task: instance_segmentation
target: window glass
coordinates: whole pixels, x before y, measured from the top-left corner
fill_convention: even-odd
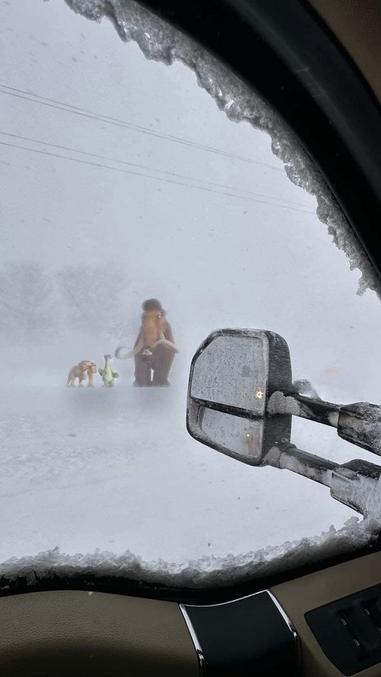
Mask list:
[[[332,499],[327,488],[284,470],[247,467],[192,440],[185,428],[186,392],[190,361],[198,346],[213,329],[232,326],[274,330],[285,338],[290,346],[294,379],[309,379],[321,398],[337,402],[379,401],[379,342],[381,319],[377,294],[369,289],[358,295],[360,271],[350,269],[350,262],[316,214],[316,198],[289,180],[282,161],[272,153],[270,136],[246,122],[235,124],[197,82],[194,71],[177,61],[170,67],[146,58],[135,42],[122,43],[110,21],[94,23],[72,12],[61,0],[2,4],[0,109],[1,191],[0,345],[2,351],[0,473],[0,572],[6,574],[34,561],[35,567],[93,565],[110,573],[136,570],[141,577],[170,576],[192,583],[210,579],[217,572],[226,577],[263,570],[264,561],[274,564],[290,551],[302,558],[326,540],[356,544],[368,538],[357,514]],[[334,429],[297,419],[293,423],[293,441],[299,447],[342,463],[356,457],[374,461],[370,454],[339,439]],[[152,345],[158,338],[165,339],[155,387],[137,387],[151,378]],[[145,339],[141,340],[142,305],[144,301]],[[81,373],[86,387],[89,379],[94,388],[77,387]]]

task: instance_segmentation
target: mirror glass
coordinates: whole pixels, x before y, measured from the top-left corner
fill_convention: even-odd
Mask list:
[[[229,454],[238,456],[241,461],[253,464],[259,463],[262,457],[262,451],[264,422],[261,420],[250,420],[222,412],[213,409],[203,408],[199,423],[202,434],[205,436],[205,443],[226,450]]]
[[[227,406],[251,411],[256,415],[260,416],[264,415],[266,403],[267,365],[265,353],[266,345],[265,340],[260,337],[229,334],[216,336],[200,353],[194,364],[190,394],[194,398]]]

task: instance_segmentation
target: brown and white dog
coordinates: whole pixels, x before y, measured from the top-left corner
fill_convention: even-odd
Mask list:
[[[93,376],[96,372],[96,364],[93,362],[88,360],[84,360],[72,367],[68,375],[67,386],[71,387],[75,387],[77,379],[78,380],[78,384],[80,387],[87,376],[88,382],[88,387],[93,387]]]

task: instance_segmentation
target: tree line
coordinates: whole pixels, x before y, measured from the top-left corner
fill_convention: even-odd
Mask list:
[[[113,328],[117,330],[120,313],[120,305],[127,283],[123,273],[109,264],[92,266],[80,265],[65,266],[55,274],[48,274],[41,264],[31,261],[11,261],[4,264],[0,271],[0,337],[15,343],[28,341],[47,342],[66,329],[77,330],[91,335],[103,333],[112,333]]]

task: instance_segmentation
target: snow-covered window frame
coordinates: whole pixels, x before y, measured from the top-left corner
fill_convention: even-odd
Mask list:
[[[246,121],[255,128],[267,133],[271,139],[271,148],[274,155],[282,160],[286,174],[291,182],[315,196],[317,203],[316,212],[320,221],[326,225],[335,245],[347,255],[351,270],[358,269],[361,273],[358,285],[358,295],[363,294],[368,288],[380,295],[379,282],[369,259],[354,236],[342,212],[324,179],[296,136],[281,117],[255,92],[205,49],[180,31],[151,12],[134,0],[65,0],[71,9],[89,19],[99,22],[106,17],[112,21],[122,41],[135,41],[147,59],[151,59],[169,65],[178,59],[195,73],[198,85],[207,91],[230,120],[236,123]]]

